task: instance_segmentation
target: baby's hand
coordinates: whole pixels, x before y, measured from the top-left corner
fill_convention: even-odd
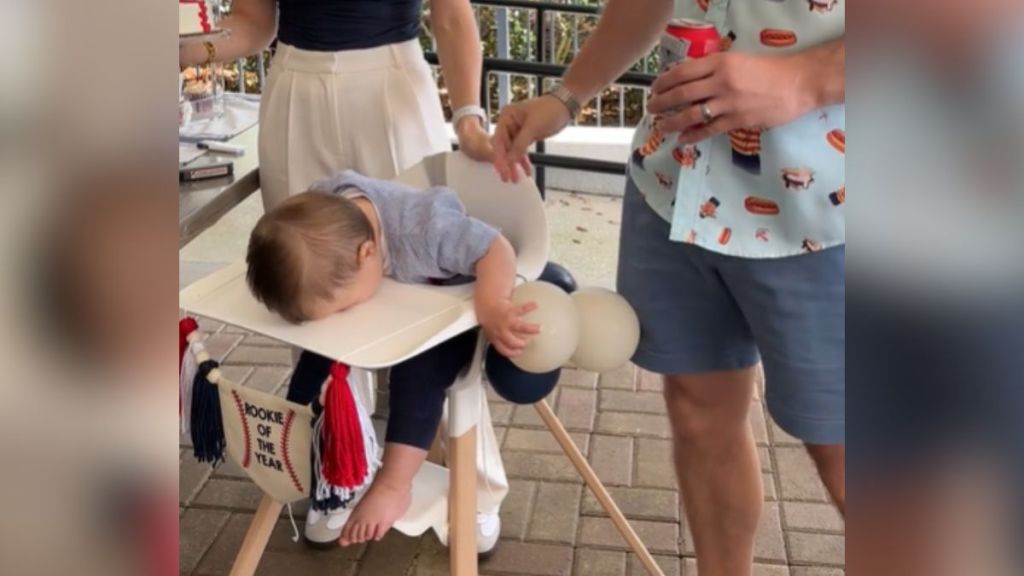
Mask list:
[[[529,343],[531,335],[540,334],[540,326],[523,320],[521,317],[537,309],[537,305],[533,302],[518,306],[507,299],[502,299],[497,302],[478,306],[477,315],[480,323],[489,340],[498,352],[504,356],[511,358],[520,355]]]

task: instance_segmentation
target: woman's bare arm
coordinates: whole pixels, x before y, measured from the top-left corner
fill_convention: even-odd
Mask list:
[[[234,0],[231,13],[219,22],[218,26],[229,31],[229,35],[212,41],[216,51],[216,62],[227,62],[255,54],[267,47],[277,34],[277,0]],[[183,66],[206,63],[208,55],[205,47],[201,43],[191,42],[181,45],[179,52],[179,64]]]

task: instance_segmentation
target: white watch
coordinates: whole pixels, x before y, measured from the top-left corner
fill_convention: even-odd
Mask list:
[[[475,105],[470,105],[468,106],[464,106],[454,111],[452,117],[452,127],[457,128],[459,122],[464,118],[468,116],[475,116],[479,118],[486,132],[489,124],[486,111],[482,107]]]

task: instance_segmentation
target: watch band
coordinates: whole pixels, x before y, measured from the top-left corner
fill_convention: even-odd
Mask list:
[[[564,85],[560,84],[549,91],[547,94],[559,100],[568,110],[572,119],[578,118],[582,108],[580,103],[572,93]]]
[[[488,127],[488,120],[486,111],[482,107],[475,105],[468,105],[455,110],[453,113],[451,122],[453,127],[457,127],[458,123],[464,118],[468,116],[475,116],[480,118],[482,124],[485,129]]]

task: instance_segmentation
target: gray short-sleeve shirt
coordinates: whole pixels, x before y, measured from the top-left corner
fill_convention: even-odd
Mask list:
[[[397,183],[369,178],[349,170],[314,183],[309,189],[365,197],[375,206],[381,226],[382,247],[385,257],[385,274],[400,282],[421,283],[433,280],[445,280],[459,275],[474,276],[476,262],[485,255],[499,234],[497,229],[466,214],[465,208],[455,192],[446,187],[433,187],[423,190]]]

